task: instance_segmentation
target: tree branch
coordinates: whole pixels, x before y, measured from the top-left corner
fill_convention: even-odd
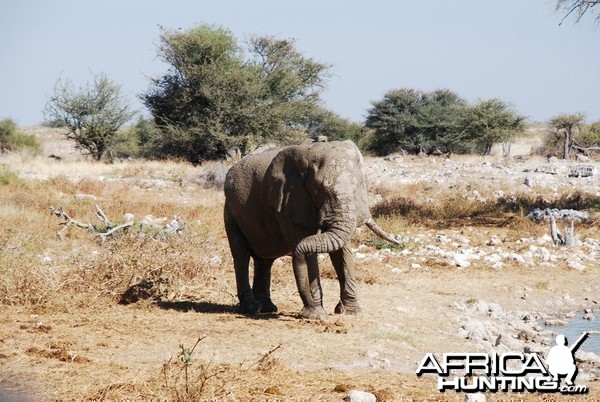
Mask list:
[[[133,226],[134,222],[130,221],[116,226],[112,228],[106,232],[102,232],[97,234],[101,241],[103,244],[107,237],[112,235],[116,232],[122,229]]]

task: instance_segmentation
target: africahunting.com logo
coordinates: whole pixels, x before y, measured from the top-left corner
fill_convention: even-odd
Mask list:
[[[562,335],[556,336],[556,345],[551,348],[545,359],[535,353],[509,353],[497,354],[475,353],[444,353],[440,361],[431,353],[427,353],[420,363],[416,372],[417,377],[429,373],[438,375],[438,391],[454,390],[458,392],[521,392],[525,391],[534,392],[560,392],[564,394],[582,394],[588,392],[588,387],[584,385],[578,385],[574,383],[578,368],[575,364],[574,353],[587,337],[588,333],[584,332],[571,346],[567,346],[567,339]],[[561,385],[563,377],[565,383]]]

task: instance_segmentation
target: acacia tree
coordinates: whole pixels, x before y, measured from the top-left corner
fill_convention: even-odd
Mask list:
[[[575,14],[576,22],[579,22],[583,16],[585,14],[599,4],[600,4],[600,0],[557,0],[556,5],[556,10],[562,10],[566,13],[560,23],[561,25],[567,17],[568,18],[570,15]],[[597,23],[600,19],[600,15],[596,17]]]
[[[87,84],[76,89],[70,80],[57,79],[54,89],[54,93],[47,102],[44,112],[46,123],[51,126],[66,129],[65,136],[75,142],[76,148],[83,150],[98,160],[102,158],[109,144],[119,129],[135,115],[120,93],[121,86],[108,79],[104,73],[94,77],[93,84]]]
[[[526,127],[525,123],[526,117],[517,113],[512,108],[509,104],[497,98],[483,100],[471,107],[463,108],[464,112],[460,124],[462,131],[459,136],[461,141],[471,142],[475,145],[479,152],[489,156],[492,147],[494,143],[502,142],[503,148],[503,156],[508,157],[510,153],[510,143],[513,138],[523,133]]]
[[[574,114],[561,114],[550,119],[549,124],[552,130],[554,130],[556,135],[562,137],[563,141],[563,158],[568,160],[571,147],[572,147],[574,134],[576,129],[580,128],[585,118],[583,114],[578,113]]]
[[[426,92],[405,88],[388,91],[382,100],[373,102],[366,120],[366,127],[372,129],[370,149],[379,155],[384,155],[402,150],[413,153],[428,152],[438,149],[457,152],[459,145],[452,140],[452,135],[455,131],[457,113],[466,105],[466,101],[450,90],[438,90],[431,92]]]
[[[506,103],[498,99],[484,100],[473,106],[469,104],[455,93],[447,89],[430,92],[424,92],[411,89],[396,89],[388,92],[381,101],[373,102],[365,124],[370,130],[370,147],[376,154],[383,155],[401,150],[413,153],[424,152],[478,153],[483,154],[489,153],[493,144],[500,141],[507,144],[510,139],[524,131],[526,117],[518,114]]]
[[[306,57],[296,50],[293,40],[280,40],[272,37],[258,36],[250,38],[245,47],[240,46],[231,32],[223,28],[204,25],[186,31],[163,31],[158,55],[171,67],[164,75],[152,80],[150,89],[140,96],[160,129],[160,135],[155,138],[157,155],[182,157],[193,163],[224,157],[230,148],[237,148],[244,154],[267,142],[285,143],[306,136],[310,122],[324,110],[320,106],[320,92],[323,88],[330,66]]]

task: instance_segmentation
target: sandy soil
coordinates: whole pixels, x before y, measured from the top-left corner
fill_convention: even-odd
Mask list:
[[[470,300],[482,300],[499,304],[506,311],[527,311],[546,316],[590,307],[590,283],[596,294],[600,294],[597,272],[563,271],[548,273],[512,268],[498,272],[453,270],[411,270],[383,280],[381,284],[363,285],[361,291],[365,312],[360,316],[332,316],[328,323],[297,320],[293,315],[300,306],[291,284],[274,288],[274,299],[282,310],[279,314],[256,317],[239,316],[233,310],[234,301],[227,290],[199,292],[194,301],[147,305],[122,306],[99,303],[96,309],[81,311],[74,305],[65,305],[65,312],[35,313],[22,307],[4,308],[1,320],[0,357],[3,379],[49,399],[70,397],[52,390],[62,383],[77,397],[108,389],[115,384],[135,384],[156,376],[164,362],[177,353],[180,342],[190,348],[198,337],[205,336],[195,353],[196,358],[218,364],[250,366],[271,350],[281,345],[272,355],[291,369],[294,377],[274,381],[292,399],[300,397],[293,388],[304,384],[306,395],[339,401],[343,395],[334,392],[334,387],[349,375],[350,382],[359,384],[371,374],[381,377],[396,401],[411,396],[402,394],[405,382],[421,389],[412,396],[436,395],[434,382],[418,379],[413,374],[417,364],[427,352],[472,352],[481,350],[480,345],[461,336],[458,331],[465,320],[454,305]],[[325,280],[326,305],[330,311],[335,304],[336,284],[334,280]],[[324,373],[334,377],[315,387],[310,383]],[[593,392],[588,397],[597,398],[600,384],[597,380],[588,383]],[[572,300],[565,306],[563,294],[569,294]]]

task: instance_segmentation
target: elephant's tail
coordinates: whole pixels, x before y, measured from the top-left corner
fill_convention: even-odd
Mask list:
[[[380,237],[389,242],[396,245],[400,245],[400,242],[397,240],[391,235],[383,230],[372,218],[368,218],[370,219],[366,222],[367,227]]]

